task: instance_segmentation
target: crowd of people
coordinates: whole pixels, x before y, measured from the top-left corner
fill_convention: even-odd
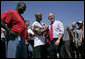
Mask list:
[[[23,14],[26,9],[26,4],[23,2],[19,2],[17,5],[15,10],[9,10],[1,14],[1,41],[0,39],[1,43],[1,48],[0,48],[2,52],[0,57],[5,58],[84,58],[84,42],[85,44],[84,37],[84,21],[72,22],[72,28],[68,27],[68,25],[64,25],[62,21],[58,20],[55,19],[55,15],[53,13],[49,13],[48,15],[48,19],[51,23],[49,24],[41,23],[42,19],[42,14],[39,12],[35,13],[35,23],[34,21],[31,25],[28,18],[25,22],[24,18],[20,15]]]

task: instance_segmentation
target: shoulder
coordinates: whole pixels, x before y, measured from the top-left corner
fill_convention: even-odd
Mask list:
[[[6,11],[6,13],[14,13],[16,11],[14,10],[10,10]]]
[[[8,10],[3,13],[1,15],[2,19],[4,17],[6,17],[10,15],[14,15],[12,14],[16,11],[10,10]]]
[[[62,21],[58,20],[57,21],[57,22],[62,23]]]
[[[39,22],[35,21],[35,24],[41,24]]]
[[[36,25],[37,27],[40,23],[36,21],[31,25]]]
[[[17,12],[14,10],[9,10],[4,12],[4,13],[8,15],[11,15]]]
[[[36,21],[31,24],[33,24],[38,23]]]
[[[55,23],[62,24],[62,22],[58,20],[55,20]]]
[[[33,22],[32,25],[33,26],[36,22]]]
[[[33,22],[31,26],[33,27],[38,23],[36,22],[37,21]]]

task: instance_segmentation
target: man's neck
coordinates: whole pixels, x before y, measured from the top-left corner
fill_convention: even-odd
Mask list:
[[[17,9],[15,9],[20,15],[21,15]]]
[[[36,21],[40,23],[40,21],[37,21],[36,19]]]
[[[55,20],[54,20],[52,21],[50,22],[53,23],[54,23]]]

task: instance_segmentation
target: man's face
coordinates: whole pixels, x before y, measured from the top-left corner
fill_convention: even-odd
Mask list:
[[[18,7],[18,12],[21,14],[23,14],[26,9],[26,5],[22,4]]]
[[[55,18],[53,14],[49,14],[48,17],[48,18],[52,23],[54,19]]]
[[[72,25],[72,27],[76,27],[76,22],[73,22]]]
[[[29,21],[26,21],[26,27],[30,26],[29,25]]]
[[[38,19],[38,21],[41,21],[42,19],[42,14],[37,14],[36,19]]]

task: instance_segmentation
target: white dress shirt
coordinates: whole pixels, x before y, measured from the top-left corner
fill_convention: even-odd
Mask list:
[[[53,38],[58,38],[59,34],[64,34],[64,26],[61,21],[55,20],[54,20],[52,25],[53,27]],[[50,29],[50,24],[49,26],[49,31]]]
[[[37,35],[35,32],[34,43],[34,47],[42,45],[45,45],[45,38],[41,35]],[[35,21],[32,25],[32,29],[34,29],[34,26],[39,26],[37,27],[43,28],[42,24],[38,23],[40,22]]]

